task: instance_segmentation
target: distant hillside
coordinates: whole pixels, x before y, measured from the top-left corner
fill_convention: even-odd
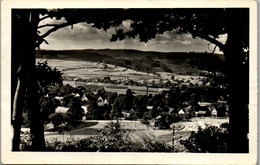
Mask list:
[[[107,56],[120,57],[136,58],[145,57],[147,58],[152,57],[156,58],[155,57],[163,59],[175,59],[173,58],[187,59],[195,57],[200,57],[200,59],[203,55],[204,57],[208,56],[212,56],[212,53],[205,53],[185,52],[166,52],[144,51],[129,49],[97,49],[99,50],[93,49],[85,49],[81,50],[37,50],[36,53],[38,58],[78,58],[83,59],[88,58],[94,55],[97,59],[99,57],[95,56],[98,55],[104,58],[109,57]],[[224,60],[224,56],[220,54],[214,54],[214,56],[216,56],[221,59]]]
[[[159,60],[165,60],[170,63],[178,65],[183,64],[188,64],[196,68],[203,70],[216,70],[223,71],[224,56],[219,54],[206,53],[184,52],[171,52],[167,53],[163,52],[145,51],[134,50],[130,49],[101,49],[97,50],[93,49],[85,49],[83,50],[37,50],[36,53],[37,58],[56,59],[60,59],[67,60],[65,59],[76,60],[83,60],[99,62],[104,62],[117,65],[126,67],[136,69],[135,67],[138,67],[137,71],[138,70],[146,71],[150,72],[154,69],[149,68],[149,66],[154,67]],[[136,65],[142,64],[146,68],[141,68]]]

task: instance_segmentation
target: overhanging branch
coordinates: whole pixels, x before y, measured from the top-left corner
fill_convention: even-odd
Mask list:
[[[39,21],[41,21],[47,18],[50,18],[52,16],[48,15],[46,16],[45,16],[39,19]]]
[[[42,28],[47,27],[59,26],[59,24],[46,24],[44,25],[38,26],[38,29]]]
[[[224,50],[225,45],[218,41],[214,38],[210,37],[207,35],[201,35],[197,36],[208,41],[212,43],[212,44],[216,44],[214,45],[218,46],[221,51],[225,51]]]
[[[35,47],[39,47],[42,42],[44,42],[44,38],[51,34],[52,33],[58,30],[59,29],[63,28],[67,26],[73,25],[81,22],[68,22],[66,23],[61,24],[57,25],[52,25],[54,26],[53,28],[49,30],[45,33],[43,35],[39,36],[38,41],[35,46]]]

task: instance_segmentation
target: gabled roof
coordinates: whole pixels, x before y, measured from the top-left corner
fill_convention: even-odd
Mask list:
[[[208,102],[198,102],[198,105],[201,106],[208,106],[213,104],[209,102]]]
[[[88,99],[85,95],[84,98],[83,96],[81,100],[84,101],[88,101]]]
[[[177,113],[180,114],[184,114],[184,111],[182,109]]]
[[[204,115],[208,112],[204,111],[201,111],[201,110],[197,112],[195,112],[195,114],[200,115]]]
[[[87,107],[88,106],[82,106],[80,107],[84,110],[85,114],[88,112]]]
[[[58,106],[55,111],[55,113],[66,113],[69,109],[70,108],[66,107]]]
[[[103,101],[103,99],[100,95],[100,97],[98,97],[97,101]]]
[[[217,115],[217,110],[214,108],[211,112],[212,115]]]
[[[153,106],[147,106],[148,111],[149,110],[152,110]]]

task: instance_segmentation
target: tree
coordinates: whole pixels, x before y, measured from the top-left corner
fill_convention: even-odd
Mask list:
[[[37,62],[36,69],[35,79],[36,79],[39,85],[40,94],[43,95],[44,95],[50,92],[49,91],[48,88],[52,88],[56,85],[61,85],[62,83],[62,73],[56,68],[52,68],[49,66],[47,61],[43,61],[45,62]]]
[[[97,103],[95,102],[91,102],[89,105],[87,114],[86,115],[86,119],[95,120],[96,120],[104,119],[104,115],[103,117],[104,111],[103,112],[104,108],[105,107],[99,107]]]
[[[185,146],[188,150],[190,152],[219,153],[225,153],[230,152],[229,150],[228,143],[229,145],[228,138],[229,140],[228,131],[228,127],[227,123],[222,123],[219,127],[210,125],[207,125],[204,129],[199,126],[197,132],[192,131],[190,137],[186,140],[181,140],[180,143]]]
[[[42,109],[40,109],[42,116],[42,120],[44,121],[48,121],[48,116],[53,113],[55,113],[55,109],[58,107],[58,103],[57,100],[53,99],[55,98],[47,97],[44,96],[40,98],[40,103],[39,101],[40,107]]]
[[[127,32],[125,32],[121,29],[117,30],[117,34],[113,35],[111,40],[113,41],[125,39],[126,36],[134,38],[138,36],[142,42],[146,42],[151,39],[155,38],[156,34],[162,34],[166,31],[171,31],[175,29],[180,34],[187,33],[191,34],[193,38],[200,38],[206,40],[215,45],[214,52],[217,46],[224,53],[226,66],[226,75],[228,80],[229,88],[228,87],[230,98],[229,102],[230,106],[230,140],[232,152],[249,152],[248,147],[249,147],[247,135],[249,130],[248,112],[249,94],[249,15],[249,8],[226,8],[224,9],[166,9],[162,10],[158,9],[150,9],[140,14],[141,10],[131,10],[129,13],[133,12],[130,20],[132,20],[131,29]],[[226,44],[218,41],[219,35],[227,34],[227,39]]]
[[[123,116],[122,112],[125,106],[125,99],[123,95],[119,95],[115,100],[112,106],[112,108],[110,116],[113,120],[113,118],[118,119],[119,117],[123,117]]]
[[[54,10],[16,9],[12,11],[12,60],[12,90],[12,101],[13,105],[12,112],[12,122],[14,129],[13,150],[19,150],[19,143],[21,123],[21,114],[25,92],[27,89],[30,102],[28,106],[32,116],[31,127],[32,141],[34,150],[44,150],[45,146],[44,141],[43,126],[41,122],[38,103],[39,99],[37,92],[37,83],[35,79],[35,48],[40,46],[43,42],[48,43],[44,38],[59,29],[68,26],[74,27],[72,25],[82,22],[86,22],[99,29],[107,30],[111,27],[116,27],[116,34],[112,35],[111,41],[122,40],[127,36],[132,38],[139,37],[141,42],[146,42],[151,39],[156,37],[156,34],[162,34],[167,31],[177,30],[178,34],[189,33],[195,38],[200,38],[208,41],[216,46],[213,50],[217,47],[224,53],[227,70],[226,74],[228,78],[230,101],[230,137],[231,147],[233,152],[248,152],[248,141],[247,137],[248,129],[249,75],[249,67],[248,63],[249,53],[249,9],[245,8],[230,8],[222,9],[218,8],[212,9],[130,9],[126,10],[122,9],[102,9],[102,13],[99,9],[66,9]],[[67,22],[59,24],[47,24],[39,26],[39,23],[47,18],[55,18],[60,20],[63,16]],[[124,20],[130,20],[131,26],[130,30],[126,32],[122,24]],[[225,44],[218,41],[218,37],[223,34],[227,34],[227,40]],[[51,27],[48,31],[43,34],[38,34],[38,28]]]
[[[81,121],[84,115],[84,111],[82,107],[81,108],[81,104],[82,106],[80,98],[74,97],[72,97],[68,106],[69,106],[69,108],[67,112],[66,113],[66,114],[68,125],[70,125],[74,127],[76,127]]]
[[[65,122],[65,116],[63,114],[59,113],[52,113],[54,114],[50,114],[48,117],[48,118],[52,123],[54,126],[54,130],[58,130],[59,126],[63,123]]]
[[[130,110],[133,108],[133,102],[134,98],[133,93],[135,93],[130,90],[132,89],[127,89],[125,97],[125,110],[129,111]]]
[[[74,89],[71,85],[67,84],[63,86],[60,88],[60,94],[63,95],[63,96],[72,94],[75,90]]]

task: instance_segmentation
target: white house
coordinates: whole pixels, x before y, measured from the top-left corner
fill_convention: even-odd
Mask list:
[[[60,101],[63,101],[63,98],[65,97],[61,96],[55,96],[55,100],[56,99]]]
[[[184,111],[182,109],[177,113],[180,115],[184,115]]]
[[[109,103],[108,99],[105,99],[104,101],[104,105],[109,105]]]
[[[55,111],[55,113],[64,113],[64,114],[70,109],[67,107],[58,106]],[[82,106],[80,107],[84,110],[84,114],[88,113],[87,112],[87,106]]]
[[[80,107],[84,110],[84,114],[86,114],[88,112],[87,107],[88,106],[82,106]]]
[[[58,106],[55,111],[55,113],[66,113],[69,109],[70,108],[66,107]]]
[[[202,107],[207,106],[213,105],[211,104],[213,103],[205,102],[198,102],[198,105]]]
[[[207,111],[206,113],[206,111],[199,110],[201,111],[195,112],[195,115],[199,117],[200,116],[206,116]]]
[[[84,95],[81,100],[87,102],[88,102],[88,98]]]
[[[214,108],[211,112],[212,117],[217,117],[217,110]]]
[[[103,106],[104,105],[104,101],[102,97],[99,97],[97,100],[98,107],[99,106]]]
[[[74,97],[80,97],[80,96],[77,92]]]

